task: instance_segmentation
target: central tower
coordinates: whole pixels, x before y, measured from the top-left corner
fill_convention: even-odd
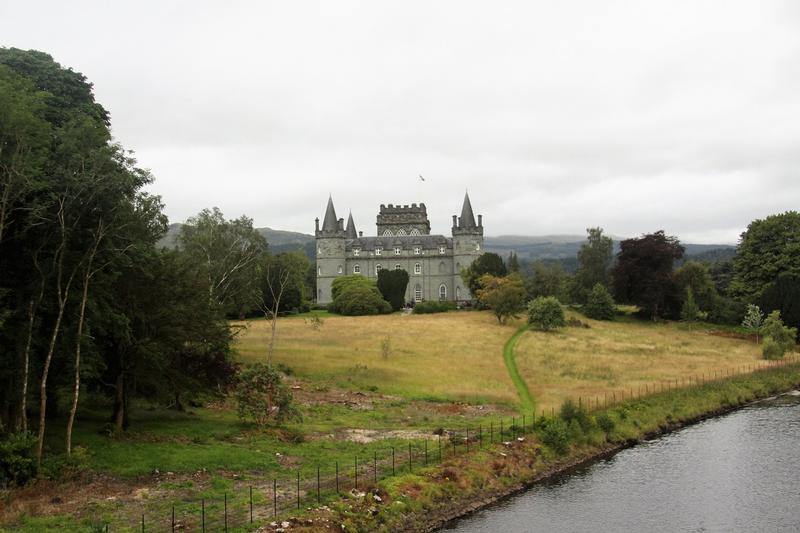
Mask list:
[[[420,203],[419,205],[415,204],[399,206],[399,205],[388,204],[388,206],[381,204],[377,220],[377,236],[430,235],[430,223],[428,219],[425,203]]]

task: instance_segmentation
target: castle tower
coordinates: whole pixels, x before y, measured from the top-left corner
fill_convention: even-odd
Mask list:
[[[471,300],[475,296],[470,294],[469,288],[465,285],[460,275],[461,270],[468,267],[475,259],[483,253],[483,236],[482,215],[478,215],[477,224],[468,194],[465,194],[460,217],[453,215],[452,235],[453,239],[453,264],[454,272],[455,300]]]
[[[337,218],[332,198],[329,197],[322,228],[319,227],[319,221],[317,217],[315,232],[317,251],[316,255],[317,277],[317,291],[316,298],[318,303],[324,304],[332,301],[331,290],[333,279],[346,274],[346,265],[345,244],[347,233],[344,226],[344,220]],[[355,232],[355,227],[351,215],[348,222],[348,228]]]

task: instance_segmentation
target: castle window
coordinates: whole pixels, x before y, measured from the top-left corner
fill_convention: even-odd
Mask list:
[[[320,247],[318,247],[317,251],[318,255],[322,254],[322,248]]]
[[[343,272],[343,268],[340,264],[338,267],[338,274],[342,274]]]
[[[414,254],[416,255],[420,255],[421,251],[421,248],[419,247],[414,247]]]
[[[415,287],[414,296],[415,301],[418,302],[422,301],[422,290],[421,285],[417,284]]]
[[[421,234],[419,230],[417,229],[412,229],[410,233],[411,236],[420,236]]]
[[[401,270],[401,266],[400,264],[396,264],[395,266],[395,270]]]
[[[401,253],[401,247],[397,246],[395,248],[394,246],[394,251],[395,255],[400,255]]]
[[[441,284],[439,287],[439,299],[442,300],[446,300],[447,298],[447,288],[445,284]]]
[[[446,253],[446,247],[444,246],[439,246],[439,253],[442,255]]]
[[[383,248],[377,247],[375,249],[375,254],[376,256],[380,256]]]
[[[447,267],[444,261],[440,261],[438,269],[440,274],[445,274],[447,270]]]
[[[406,236],[406,231],[403,229],[399,229],[397,232],[397,236]]]
[[[476,242],[475,245],[475,251],[480,251],[481,247],[480,249],[480,244]]]
[[[360,265],[357,264],[353,266],[353,273],[356,274],[360,274],[361,272]]]
[[[353,252],[353,256],[358,257],[360,253],[360,249],[359,248],[355,248],[351,251]]]
[[[460,288],[461,287],[456,287],[456,300],[460,300],[461,299]]]
[[[322,275],[322,271],[321,267],[318,267],[318,275]]]
[[[383,236],[392,236],[392,234],[391,230],[388,230],[388,229],[383,232]]]
[[[420,263],[415,263],[414,268],[414,273],[417,274],[421,274],[422,269]]]
[[[382,269],[382,266],[379,264],[377,264],[375,268],[375,273],[377,276]]]

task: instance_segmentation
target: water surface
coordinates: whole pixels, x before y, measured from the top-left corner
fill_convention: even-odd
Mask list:
[[[464,533],[485,532],[569,532],[672,531],[702,532],[709,531],[800,531],[800,400],[795,396],[784,396],[776,400],[757,404],[718,418],[708,420],[635,447],[624,450],[614,456],[537,486],[450,525],[446,529]]]

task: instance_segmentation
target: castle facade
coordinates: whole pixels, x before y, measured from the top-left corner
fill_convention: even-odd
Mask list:
[[[331,289],[333,281],[340,276],[355,274],[376,278],[380,269],[405,269],[410,276],[405,301],[441,300],[465,301],[473,298],[460,276],[461,270],[469,266],[473,260],[483,253],[483,236],[482,215],[478,215],[476,222],[468,194],[465,194],[460,217],[454,214],[450,237],[430,234],[430,227],[425,204],[397,205],[381,205],[377,220],[377,235],[364,237],[362,231],[357,233],[351,212],[346,225],[343,218],[337,218],[332,198],[329,198],[321,229],[319,218],[315,221],[317,281],[317,302],[323,304],[332,302]]]

